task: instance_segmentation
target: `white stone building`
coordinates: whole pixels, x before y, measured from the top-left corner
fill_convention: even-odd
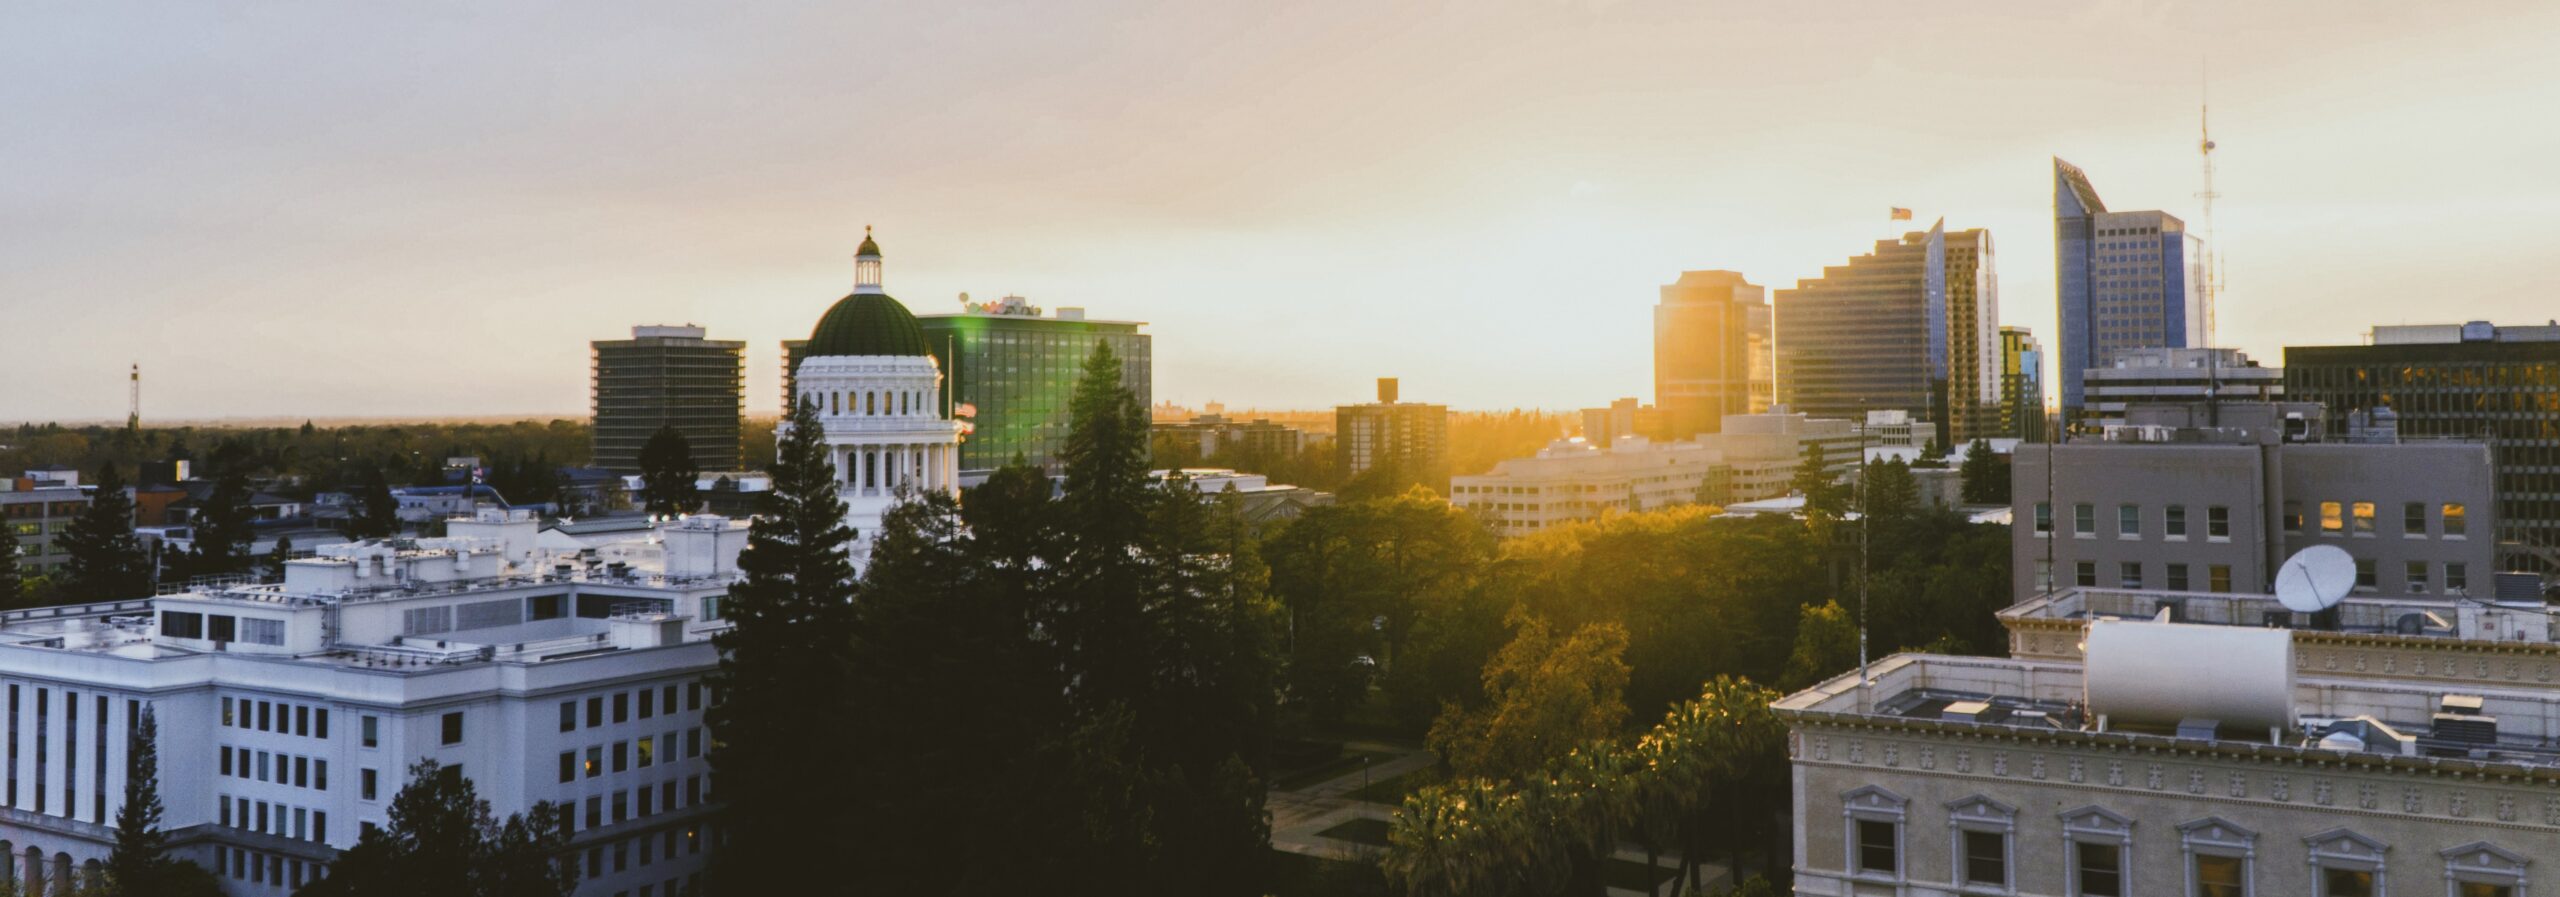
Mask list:
[[[957,451],[961,425],[948,416],[942,400],[942,373],[913,314],[883,291],[880,247],[867,234],[857,253],[855,289],[828,309],[798,353],[791,388],[798,401],[815,402],[838,476],[839,494],[848,507],[847,523],[857,532],[853,553],[857,566],[865,562],[886,511],[908,492],[939,491],[956,494],[959,487]]]
[[[157,716],[160,793],[173,852],[212,870],[229,895],[282,895],[318,877],[367,825],[380,825],[412,762],[428,757],[460,770],[500,816],[549,800],[570,809],[575,830],[567,859],[578,867],[581,897],[671,897],[700,872],[713,845],[704,677],[715,670],[719,604],[733,581],[744,524],[702,516],[671,523],[618,560],[539,551],[531,518],[502,514],[453,524],[457,538],[344,544],[288,564],[284,581],[136,600],[0,612],[0,738],[7,755],[0,767],[0,878],[17,885],[93,874],[112,846],[112,824],[122,800],[129,733],[146,707]]]

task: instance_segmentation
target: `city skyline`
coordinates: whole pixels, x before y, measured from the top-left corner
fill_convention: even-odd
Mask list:
[[[1776,291],[1909,224],[1885,220],[1893,205],[1990,229],[2004,245],[2002,323],[2054,335],[2050,158],[2080,164],[2117,204],[2199,219],[2195,124],[2201,67],[2211,58],[2220,191],[2221,343],[2271,359],[2286,345],[2350,345],[2375,323],[2542,320],[2529,234],[2560,202],[2560,175],[2540,166],[2560,134],[2438,102],[2452,91],[2512,109],[2560,101],[2560,63],[2537,52],[2555,12],[2521,5],[2448,25],[2409,8],[1997,7],[1920,18],[1715,10],[1631,2],[1333,14],[1324,10],[872,11],[687,19],[338,9],[127,14],[73,7],[39,13],[0,63],[0,107],[29,126],[0,137],[10,167],[0,249],[12,325],[0,334],[0,376],[21,384],[0,419],[113,421],[124,414],[124,365],[144,365],[143,420],[268,416],[581,415],[587,345],[645,323],[694,323],[748,344],[748,412],[772,413],[779,345],[848,288],[860,227],[877,224],[902,254],[894,290],[923,315],[1006,294],[1148,324],[1158,341],[1158,397],[1192,405],[1322,408],[1359,399],[1379,375],[1456,407],[1584,407],[1649,389],[1650,313],[1659,286],[1684,270],[1728,268]],[[1735,49],[1701,58],[1691,48],[1710,37]],[[2034,38],[2104,32],[2109,43]],[[573,34],[577,53],[543,52]]]

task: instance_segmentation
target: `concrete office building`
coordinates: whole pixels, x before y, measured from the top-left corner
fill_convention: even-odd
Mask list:
[[[1156,423],[1151,429],[1155,435],[1187,448],[1199,459],[1224,456],[1231,461],[1248,458],[1270,460],[1295,457],[1304,445],[1305,433],[1299,429],[1278,424],[1266,418],[1243,421],[1231,420],[1216,414],[1205,414],[1185,421]]]
[[[92,503],[90,492],[77,484],[77,472],[29,471],[25,476],[0,480],[0,526],[12,527],[18,539],[18,562],[21,573],[28,576],[55,574],[70,558],[57,540]]]
[[[1768,412],[1774,397],[1773,322],[1764,287],[1750,283],[1738,271],[1684,271],[1675,283],[1660,288],[1660,300],[1654,311],[1655,403],[1664,416],[1661,431],[1646,434],[1671,441],[1720,431],[1724,415]]]
[[[2329,426],[2337,433],[2347,411],[2389,409],[2396,415],[2400,430],[2406,437],[2484,439],[2494,455],[2501,560],[2511,568],[2560,573],[2560,326],[2494,326],[2484,321],[2458,325],[2376,326],[2367,345],[2285,348],[2284,385],[2288,399],[2323,402],[2333,409]]]
[[[958,441],[962,428],[949,414],[940,366],[916,317],[883,289],[883,257],[867,230],[857,251],[854,290],[830,306],[807,339],[792,351],[794,400],[815,404],[846,509],[846,522],[857,534],[850,549],[857,567],[864,565],[887,510],[914,492],[937,491],[957,496],[960,487]]]
[[[1445,405],[1401,402],[1396,378],[1378,379],[1378,402],[1337,406],[1335,442],[1338,474],[1347,482],[1381,465],[1446,495],[1451,482],[1448,438],[1449,414]]]
[[[2063,425],[2070,427],[2082,412],[2084,371],[2108,366],[2115,353],[2126,349],[2204,347],[2212,343],[2202,240],[2186,232],[2182,220],[2160,211],[2110,212],[2081,169],[2057,158],[2053,160],[2057,296],[2060,332],[2054,335],[2060,369]]]
[[[744,342],[705,339],[706,331],[699,326],[634,326],[631,339],[593,341],[593,427],[594,465],[621,473],[638,473],[641,448],[662,427],[671,426],[686,437],[694,460],[706,469],[734,469],[739,465],[742,440]]]
[[[2125,408],[2137,404],[2225,402],[2273,402],[2284,398],[2283,370],[2263,367],[2240,350],[2215,348],[2146,348],[2117,351],[2110,362],[2083,372],[2084,403],[2077,427],[2084,432],[2125,424]]]
[[[127,736],[146,709],[159,724],[159,790],[173,853],[213,871],[228,895],[283,895],[322,876],[367,825],[381,826],[411,763],[426,757],[460,770],[500,817],[548,800],[567,808],[573,832],[564,860],[578,867],[580,897],[689,894],[717,841],[704,720],[706,679],[718,666],[719,602],[734,581],[745,525],[701,516],[661,527],[656,539],[614,547],[593,560],[541,552],[531,516],[496,514],[451,522],[453,538],[327,546],[314,558],[289,562],[283,582],[0,614],[0,684],[6,685],[9,768],[0,816],[0,878],[42,894],[94,873],[109,852],[125,781]]]
[[[2000,328],[2001,352],[2000,384],[2001,400],[2001,428],[2003,435],[2029,442],[2045,442],[2046,414],[2043,380],[2044,351],[2030,331],[2024,327],[2004,326]]]
[[[1798,412],[1729,416],[1725,430],[1712,441],[1732,470],[1727,500],[1737,502],[1788,495],[1795,471],[1800,467],[1809,445],[1821,447],[1826,470],[1835,481],[1851,475],[1860,461],[1862,437],[1856,424],[1848,420],[1814,418]]]
[[[2073,586],[2229,594],[2266,591],[2286,557],[2311,545],[2338,545],[2356,559],[2358,594],[2422,595],[2444,600],[2485,591],[2496,568],[2489,446],[2475,442],[2394,440],[2387,430],[2359,433],[2352,441],[2327,438],[2319,405],[2259,403],[2220,406],[2134,406],[2128,425],[2067,443],[2020,445],[2013,456],[2013,556],[2014,593],[2022,599]]]
[[[1900,410],[1935,423],[1934,437],[1943,444],[1999,434],[2000,397],[1997,283],[1991,237],[1982,229],[1947,233],[1942,222],[1928,230],[1877,243],[1873,251],[1777,294],[1776,307],[1778,399],[1789,410],[1826,418],[1858,419],[1870,410]]]
[[[1555,440],[1532,457],[1503,460],[1488,474],[1453,477],[1449,495],[1452,505],[1477,515],[1501,536],[1527,535],[1570,522],[1595,519],[1608,510],[1641,511],[1704,501],[1725,502],[1733,474],[1713,436],[1701,440],[1659,443],[1631,434],[1605,447],[1577,438]]]

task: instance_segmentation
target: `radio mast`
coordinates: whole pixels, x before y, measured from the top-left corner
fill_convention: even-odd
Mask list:
[[[2214,152],[2217,145],[2209,135],[2209,85],[2200,101],[2200,135],[2199,146],[2202,174],[2202,190],[2194,196],[2201,201],[2202,221],[2205,230],[2202,280],[2204,345],[2208,347],[2217,346],[2217,305],[2223,282],[2218,243],[2214,225],[2213,203],[2220,195],[2214,188]]]
[[[129,412],[127,426],[129,431],[137,431],[139,427],[139,394],[140,388],[138,362],[131,365],[129,376]]]

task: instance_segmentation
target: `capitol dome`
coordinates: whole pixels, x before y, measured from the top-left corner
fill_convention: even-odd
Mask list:
[[[855,290],[835,303],[818,322],[801,354],[802,358],[832,356],[929,356],[929,346],[915,317],[905,306],[881,290],[881,254],[866,226],[866,236],[857,253],[857,273]]]

